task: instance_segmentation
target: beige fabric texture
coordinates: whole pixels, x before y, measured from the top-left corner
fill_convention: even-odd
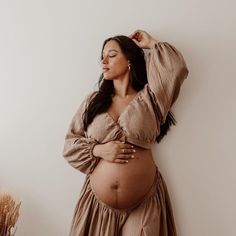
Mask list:
[[[90,175],[87,175],[82,189],[80,195],[76,208],[74,212],[73,221],[71,227],[70,236],[97,236],[140,236],[143,230],[144,236],[154,236],[158,235],[163,236],[177,236],[176,232],[175,225],[170,198],[168,192],[166,184],[158,168],[156,168],[156,176],[153,185],[143,199],[131,208],[123,210],[124,209],[116,209],[111,207],[100,200],[92,188],[90,182]]]
[[[97,115],[88,127],[86,132],[83,127],[82,114],[91,100],[99,91],[94,91],[87,95],[80,105],[73,117],[65,137],[65,141],[63,151],[63,155],[67,162],[73,167],[86,175],[86,179],[74,214],[71,232],[71,236],[86,236],[99,235],[103,236],[130,235],[139,235],[130,232],[142,226],[143,231],[145,236],[157,236],[176,235],[171,205],[167,189],[163,179],[160,173],[155,185],[155,190],[152,196],[144,200],[143,203],[128,214],[104,205],[97,199],[95,194],[91,189],[89,182],[89,176],[97,165],[100,160],[100,158],[94,156],[92,151],[94,146],[98,143],[103,143],[114,140],[119,140],[128,142],[147,149],[150,149],[155,142],[160,130],[160,125],[164,123],[168,112],[178,97],[182,83],[187,77],[189,72],[185,61],[182,54],[172,45],[166,42],[158,42],[145,52],[145,57],[148,83],[137,94],[130,102],[120,116],[118,121],[114,121],[112,117],[106,112]],[[123,226],[123,234],[120,234]]]

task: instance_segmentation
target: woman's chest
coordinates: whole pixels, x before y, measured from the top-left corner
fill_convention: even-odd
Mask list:
[[[152,104],[148,101],[143,100],[141,96],[138,96],[130,102],[126,106],[121,108],[121,112],[116,110],[115,113],[109,113],[114,110],[110,109],[107,111],[96,116],[92,122],[88,127],[87,132],[87,137],[95,138],[98,142],[103,143],[113,140],[142,140],[142,142],[148,142],[155,139],[157,134],[157,123],[155,113],[153,109]]]
[[[117,96],[114,96],[112,99],[112,103],[108,109],[106,113],[115,121],[113,122],[118,122],[120,116],[124,113],[126,109],[128,109],[130,103],[133,103],[131,102],[137,98],[135,97],[139,95],[139,93],[137,93],[132,95],[125,98],[121,98]]]

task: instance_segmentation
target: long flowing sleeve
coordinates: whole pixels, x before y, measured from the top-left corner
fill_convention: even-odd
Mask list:
[[[148,49],[149,53],[146,59],[146,63],[148,82],[148,87],[153,100],[155,104],[159,108],[160,124],[164,123],[169,110],[173,104],[176,100],[179,94],[180,88],[183,82],[187,77],[189,72],[182,54],[172,45],[166,42],[156,42]]]
[[[91,173],[99,162],[100,158],[93,155],[93,150],[94,146],[99,143],[95,139],[86,137],[83,126],[82,116],[85,109],[88,103],[88,102],[95,92],[92,92],[84,99],[78,109],[74,115],[70,124],[67,132],[65,136],[65,139],[63,151],[63,156],[71,166],[83,173],[87,174]]]

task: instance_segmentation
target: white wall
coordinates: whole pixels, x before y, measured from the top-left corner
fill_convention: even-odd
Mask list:
[[[0,0],[0,104],[1,111],[0,134],[0,190],[9,190],[22,201],[18,223],[17,236],[64,236],[68,234],[73,213],[85,176],[69,166],[62,157],[62,151],[65,133],[73,114],[86,94],[95,88],[100,74],[99,59],[102,43],[105,38],[118,34],[128,35],[137,29],[144,29],[157,39],[171,43],[183,53],[190,71],[189,76],[182,88],[180,96],[173,108],[178,124],[172,128],[161,144],[153,147],[155,159],[166,181],[172,200],[178,233],[182,236],[236,236],[235,216],[236,210],[235,145],[236,135],[235,86],[236,88],[235,69],[236,38],[235,27],[236,18],[235,13],[235,1],[191,1],[187,0],[173,1],[119,1],[103,0],[97,1],[33,0],[10,1]]]

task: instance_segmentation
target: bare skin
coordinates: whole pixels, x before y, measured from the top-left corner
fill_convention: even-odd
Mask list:
[[[150,188],[154,180],[156,168],[153,158],[151,150],[142,148],[129,143],[123,143],[120,141],[116,140],[103,144],[99,144],[94,147],[93,151],[93,155],[102,158],[90,176],[92,188],[103,202],[115,208],[119,208],[119,209],[132,207],[137,202],[143,198]],[[121,50],[118,43],[111,39],[105,46],[103,50],[103,56],[102,63],[104,79],[113,80],[115,91],[115,95],[113,98],[112,104],[107,111],[114,120],[117,121],[120,115],[130,101],[134,98],[137,93],[129,82],[129,68],[130,64]],[[150,48],[151,46],[156,40],[150,36],[147,32],[141,30],[137,30],[129,36],[139,47],[146,48]]]
[[[133,206],[137,202],[143,198],[150,188],[154,180],[156,167],[152,156],[151,150],[145,149],[135,146],[134,147],[136,151],[134,155],[135,157],[127,163],[117,163],[109,162],[103,159],[101,159],[99,163],[93,172],[90,177],[91,183],[93,189],[99,197],[100,200],[111,206],[115,208],[128,208]]]

